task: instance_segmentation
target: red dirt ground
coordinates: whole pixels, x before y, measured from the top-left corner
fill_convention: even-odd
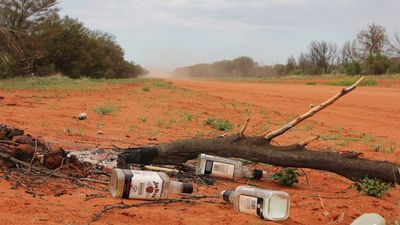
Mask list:
[[[48,141],[57,143],[69,150],[117,146],[122,147],[135,146],[152,143],[159,143],[198,136],[213,136],[222,134],[203,124],[204,120],[211,116],[232,121],[236,127],[230,132],[237,132],[247,117],[252,117],[246,134],[260,134],[275,128],[307,110],[310,104],[317,104],[336,94],[341,88],[336,86],[292,84],[241,83],[235,82],[172,80],[174,88],[158,88],[151,86],[148,92],[142,90],[143,84],[110,85],[92,90],[0,90],[0,118],[0,122],[23,129],[30,134],[43,137]],[[291,197],[291,213],[288,220],[280,222],[261,221],[256,217],[235,213],[231,205],[214,204],[197,202],[192,204],[183,203],[116,210],[105,213],[95,224],[305,224],[348,224],[356,217],[367,212],[380,213],[391,224],[400,217],[398,208],[399,190],[393,189],[380,199],[360,194],[349,186],[354,183],[333,173],[305,169],[309,183],[303,175],[293,188],[282,187],[270,181],[251,182],[260,187],[287,191]],[[276,140],[280,144],[296,143],[319,133],[326,138],[311,144],[310,148],[360,151],[367,158],[400,162],[400,149],[394,149],[400,142],[400,89],[396,87],[360,87],[317,115]],[[34,197],[22,188],[12,189],[14,183],[3,179],[0,171],[0,212],[1,224],[88,224],[94,214],[107,205],[122,202],[106,193],[76,186],[64,180],[52,179],[35,191],[39,194]],[[195,191],[201,194],[217,194],[222,190],[246,183],[246,180],[232,181],[218,179],[215,186],[196,186]],[[112,105],[119,109],[111,115],[99,116],[93,109],[102,105]],[[89,118],[84,121],[77,121],[71,117],[85,111]],[[92,194],[100,194],[105,197],[85,200],[86,196]],[[279,168],[257,165],[256,166],[273,172]],[[124,200],[127,204],[140,201]],[[104,135],[96,134],[100,129]],[[65,194],[57,197],[60,192]]]

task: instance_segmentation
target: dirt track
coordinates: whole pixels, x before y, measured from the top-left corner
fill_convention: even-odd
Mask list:
[[[400,142],[400,138],[398,134],[400,133],[400,89],[396,88],[374,87],[358,87],[356,91],[341,99],[331,107],[316,115],[313,120],[321,121],[330,126],[337,127],[343,127],[361,132],[387,137],[397,142]],[[302,84],[279,84],[257,83],[224,82],[214,81],[196,81],[174,80],[174,83],[187,88],[223,98],[247,103],[267,108],[284,114],[297,115],[304,113],[310,104],[316,105],[326,100],[331,97],[339,91],[341,87],[321,85],[313,86],[309,86]]]
[[[297,115],[306,111],[310,103],[317,104],[336,94],[341,87],[319,85],[313,86],[298,84],[269,84],[174,80],[174,88],[151,88],[149,92],[142,90],[143,84],[113,85],[90,91],[50,90],[27,91],[23,90],[11,91],[0,90],[0,96],[4,97],[0,102],[0,122],[22,128],[35,135],[40,135],[69,149],[118,146],[125,147],[153,143],[157,143],[196,136],[211,136],[222,134],[203,124],[204,120],[211,116],[227,119],[233,122],[235,127],[231,132],[236,132],[249,114],[252,119],[247,132],[260,134],[277,127]],[[373,151],[370,145],[395,146],[400,143],[400,89],[381,87],[361,87],[300,126],[277,140],[281,144],[298,142],[316,134],[339,137],[322,139],[312,144],[313,148],[341,150],[356,150],[364,153],[364,157],[400,162],[399,148],[393,152]],[[376,212],[384,215],[389,223],[399,218],[398,191],[393,189],[382,199],[361,195],[352,188],[348,188],[353,182],[333,174],[306,169],[309,185],[304,177],[300,177],[300,183],[291,188],[283,188],[269,181],[253,183],[261,187],[286,190],[292,197],[292,211],[289,219],[279,224],[326,224],[334,221],[338,224],[348,224],[351,220],[365,212]],[[122,200],[113,199],[106,193],[99,193],[106,197],[85,201],[85,195],[99,192],[75,186],[66,181],[53,179],[34,191],[41,196],[32,197],[21,187],[11,191],[12,183],[0,178],[0,216],[3,224],[87,224],[94,213],[102,209],[106,205],[120,202]],[[136,208],[125,210],[117,210],[104,214],[96,224],[278,224],[271,222],[263,222],[254,217],[235,213],[230,205],[196,203]],[[230,188],[246,183],[246,179],[235,182],[224,180],[218,180],[215,186],[196,186],[196,192],[201,193],[215,194],[226,188]],[[99,116],[92,110],[99,105],[117,105],[118,110],[111,115]],[[88,112],[88,121],[75,121],[72,116],[81,112]],[[54,195],[61,190],[66,192],[58,198]],[[258,167],[271,171],[276,170],[274,167]],[[368,134],[369,140],[362,139],[364,133]],[[96,134],[100,129],[105,135]],[[135,201],[123,201],[129,203]]]

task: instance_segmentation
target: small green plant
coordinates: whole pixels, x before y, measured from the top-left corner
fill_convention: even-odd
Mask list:
[[[306,82],[306,85],[316,85],[316,82]]]
[[[154,87],[159,88],[169,89],[173,88],[173,86],[172,82],[159,81],[155,81],[153,84]]]
[[[65,131],[67,134],[67,135],[71,135],[69,136],[73,135],[73,132],[71,128],[66,128]]]
[[[200,131],[197,131],[196,134],[196,138],[203,138],[204,137],[204,133]]]
[[[147,86],[143,86],[142,89],[142,91],[147,92],[151,91],[149,90],[151,89]]]
[[[226,120],[218,120],[214,123],[213,128],[214,128],[220,131],[227,131],[232,129],[233,128],[233,124],[230,121]]]
[[[185,120],[189,122],[192,121],[193,117],[193,115],[192,114],[188,112],[184,112],[184,116]]]
[[[164,121],[160,119],[159,118],[156,122],[156,126],[159,127],[163,127],[164,125]]]
[[[114,113],[114,112],[118,110],[117,107],[110,105],[103,105],[105,106],[100,106],[95,108],[94,110],[97,114],[102,116],[106,115],[110,115]]]
[[[275,181],[279,182],[280,185],[287,186],[292,186],[296,183],[298,183],[298,178],[301,174],[299,173],[297,168],[293,168],[287,167],[289,168],[284,168],[278,172],[273,174],[273,176],[272,176]]]
[[[393,185],[389,183],[387,183],[376,178],[370,178],[367,176],[355,183],[355,188],[360,192],[362,192],[370,196],[378,197],[379,198],[384,196],[384,195]]]
[[[208,117],[204,122],[205,125],[209,125],[213,128],[219,131],[228,131],[232,129],[233,128],[233,124],[230,121],[226,120],[218,120],[213,117]]]
[[[139,119],[141,122],[146,123],[148,119],[146,116],[142,116],[140,117],[139,118]]]
[[[205,125],[210,125],[210,126],[214,124],[216,120],[214,117],[211,116],[207,118],[204,122]]]

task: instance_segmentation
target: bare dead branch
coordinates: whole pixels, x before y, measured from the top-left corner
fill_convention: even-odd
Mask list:
[[[317,106],[311,109],[311,110],[300,116],[276,130],[269,132],[264,138],[269,141],[276,137],[277,137],[283,134],[301,122],[311,117],[328,106],[332,104],[341,97],[347,94],[356,88],[361,82],[364,78],[364,76],[363,76],[358,80],[351,86],[344,88],[338,93],[336,95]]]
[[[172,199],[169,198],[143,202],[130,204],[122,204],[124,203],[113,205],[109,205],[105,206],[102,210],[94,214],[92,219],[90,223],[89,224],[94,222],[98,220],[103,214],[111,210],[116,209],[126,209],[136,207],[147,206],[151,205],[166,204],[164,205],[169,204],[181,202],[186,203],[191,203],[195,200],[197,200],[207,198],[214,198],[217,196],[211,195],[212,196],[202,195],[184,195],[180,198]],[[217,202],[211,202],[214,203],[219,203]]]
[[[30,164],[23,161],[17,159],[5,153],[0,152],[0,157],[8,160],[17,164],[18,165],[19,164],[27,168],[31,167],[30,168],[35,170],[46,175],[52,174],[50,175],[59,178],[67,179],[73,181],[74,181],[83,186],[89,187],[89,188],[97,190],[106,191],[106,189],[96,187],[88,184],[83,181],[82,178],[77,178],[65,175],[57,173],[50,174],[54,171],[52,171],[46,168],[43,168],[32,165],[30,167]],[[92,179],[90,182],[94,182]]]
[[[318,140],[320,136],[318,135],[317,135],[313,137],[303,141],[304,142],[301,142],[297,145],[305,147],[307,145],[314,141]]]
[[[248,117],[245,123],[239,133],[239,137],[242,138],[244,135],[244,133],[249,123],[250,119],[250,117]]]

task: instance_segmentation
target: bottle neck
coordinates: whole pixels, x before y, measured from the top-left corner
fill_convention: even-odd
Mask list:
[[[243,168],[243,175],[245,178],[260,179],[264,179],[270,177],[270,175],[265,171],[260,170],[256,169],[252,169],[245,166]]]
[[[172,181],[170,182],[169,191],[170,193],[179,194],[177,193],[182,193],[183,188],[183,184],[182,182]]]
[[[243,176],[246,178],[253,178],[254,176],[254,170],[249,168],[245,166],[243,166]]]

